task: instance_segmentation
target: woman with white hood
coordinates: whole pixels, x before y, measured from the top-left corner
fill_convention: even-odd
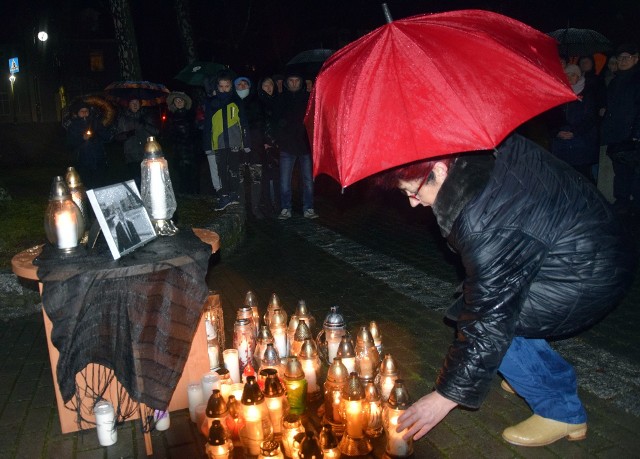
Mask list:
[[[595,90],[586,84],[585,78],[578,65],[570,64],[565,67],[565,72],[574,92],[578,99],[553,109],[549,114],[549,125],[551,137],[550,150],[554,155],[566,162],[591,181],[595,183],[595,178],[592,173],[592,166],[598,162],[599,154],[597,104]]]

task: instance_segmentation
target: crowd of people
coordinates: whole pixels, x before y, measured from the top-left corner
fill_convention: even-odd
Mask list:
[[[292,217],[292,180],[297,163],[299,172],[303,217],[317,218],[314,206],[311,147],[303,121],[312,83],[297,72],[263,78],[256,82],[245,76],[236,77],[229,69],[205,80],[205,96],[195,101],[185,92],[172,92],[167,98],[167,120],[163,123],[142,107],[140,101],[133,96],[110,130],[101,124],[98,114],[90,105],[81,101],[73,106],[71,121],[67,124],[68,144],[76,153],[77,165],[88,186],[105,185],[106,160],[103,143],[113,140],[122,142],[129,178],[140,184],[140,164],[147,136],[162,134],[171,153],[169,164],[179,192],[190,194],[200,193],[200,165],[208,163],[212,189],[218,201],[214,209],[220,211],[242,203],[255,218],[274,216],[284,220]],[[621,215],[640,215],[640,73],[638,64],[638,48],[632,44],[621,44],[598,74],[593,55],[563,60],[566,75],[578,99],[553,109],[544,116],[549,133],[549,150],[595,184]]]
[[[592,56],[581,56],[573,63],[564,62],[564,70],[578,99],[547,112],[547,124],[550,134],[549,148],[552,153],[576,169],[588,180],[597,184],[598,188],[622,216],[640,215],[640,69],[638,65],[638,49],[635,44],[621,44],[598,73]]]
[[[304,122],[311,83],[301,73],[292,71],[284,75],[263,78],[255,84],[248,77],[235,75],[231,70],[224,70],[205,79],[204,94],[198,100],[181,91],[171,92],[166,99],[166,115],[161,121],[157,111],[144,107],[134,93],[110,127],[101,122],[101,112],[81,98],[70,107],[70,117],[65,124],[69,147],[74,151],[78,166],[88,188],[106,185],[107,165],[104,144],[113,141],[121,143],[128,177],[140,185],[140,167],[147,137],[160,135],[168,153],[168,160],[174,183],[179,193],[200,194],[201,167],[208,165],[212,191],[216,198],[215,211],[221,211],[232,205],[244,205],[254,218],[275,217],[284,220],[291,218],[294,168],[298,163],[303,216],[311,220],[318,217],[314,209],[311,149]]]

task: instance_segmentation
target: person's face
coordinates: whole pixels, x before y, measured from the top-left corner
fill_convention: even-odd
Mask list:
[[[287,87],[290,91],[294,92],[300,90],[301,86],[301,78],[297,77],[288,77],[286,81],[287,81]]]
[[[621,53],[617,57],[618,69],[623,71],[631,69],[635,65],[637,64],[638,60],[638,54]]]
[[[219,92],[227,93],[231,92],[233,86],[231,81],[229,80],[220,80],[217,85],[218,91]]]
[[[618,65],[617,58],[610,58],[607,64],[608,65],[608,69],[612,72],[616,72],[618,69]]]
[[[447,176],[448,169],[445,163],[437,162],[434,166],[432,173],[423,178],[408,181],[400,180],[397,187],[409,198],[409,202],[412,207],[420,205],[427,207],[432,206],[443,183]]]
[[[181,98],[178,97],[174,99],[174,102],[173,102],[177,109],[181,109],[184,108],[185,104],[185,101]]]
[[[236,85],[236,90],[244,90],[249,89],[249,85],[247,81],[243,80],[240,80]]]
[[[567,73],[567,76],[570,84],[573,85],[577,84],[577,83],[580,78],[580,76],[572,72],[573,73]]]
[[[268,94],[269,95],[273,95],[274,89],[274,82],[271,80],[265,80],[262,84],[262,90]]]
[[[140,109],[140,101],[136,99],[131,99],[128,104],[129,110],[130,110],[135,113]]]
[[[589,72],[593,69],[593,65],[592,61],[588,58],[581,58],[579,62],[579,66],[583,73]]]
[[[78,111],[78,117],[83,118],[87,118],[89,115],[89,109],[84,107]]]

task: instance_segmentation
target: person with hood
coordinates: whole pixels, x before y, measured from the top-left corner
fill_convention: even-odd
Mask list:
[[[610,205],[595,187],[569,166],[551,155],[534,142],[513,133],[493,151],[464,153],[442,158],[432,158],[398,167],[380,174],[376,181],[387,188],[399,188],[408,198],[410,206],[430,206],[443,235],[452,249],[458,253],[465,270],[462,294],[447,312],[447,317],[456,323],[457,331],[435,382],[435,390],[419,399],[400,416],[397,431],[417,440],[427,433],[458,405],[474,409],[480,406],[490,390],[492,381],[499,372],[507,383],[502,388],[514,391],[527,402],[534,413],[530,418],[502,431],[504,441],[521,446],[543,446],[564,438],[580,440],[587,436],[587,415],[578,395],[575,370],[546,341],[574,335],[594,325],[610,312],[624,295],[633,278],[636,258]]]
[[[116,140],[123,142],[124,158],[129,176],[128,179],[134,179],[137,186],[141,188],[141,163],[144,157],[144,149],[148,136],[158,136],[159,130],[151,114],[142,108],[140,100],[134,96],[128,100],[128,106],[126,110],[122,112],[117,121],[116,132]]]
[[[597,94],[595,86],[588,86],[581,70],[577,65],[569,64],[564,69],[572,88],[578,99],[555,108],[549,112],[549,125],[551,137],[550,152],[573,167],[590,181],[595,183],[595,179],[592,173],[592,168],[598,161],[599,152],[598,137]]]
[[[104,126],[102,113],[88,102],[82,99],[73,103],[70,109],[71,117],[66,126],[66,143],[74,153],[75,166],[86,188],[90,189],[107,185],[108,164],[104,144],[111,140],[111,131]],[[108,105],[108,101],[103,103]]]
[[[216,90],[214,95],[205,101],[205,112],[203,124],[203,148],[208,158],[214,189],[218,183],[221,189],[215,189],[219,196],[215,210],[220,211],[231,205],[239,204],[239,190],[240,152],[246,147],[246,123],[243,102],[236,92],[233,83],[233,75],[227,70],[220,72],[216,79]]]
[[[613,164],[613,196],[615,200],[614,205],[617,211],[624,215],[635,214],[640,214],[640,66],[638,66],[639,54],[637,45],[631,43],[620,45],[617,49],[616,54],[618,66],[618,71],[606,89],[606,109],[601,125],[601,143],[607,146],[606,152]]]
[[[301,74],[291,72],[286,76],[283,93],[280,100],[278,114],[278,127],[276,139],[280,148],[280,180],[281,212],[277,219],[285,220],[292,217],[292,180],[294,164],[299,162],[303,194],[303,217],[310,219],[319,218],[314,209],[313,183],[312,170],[312,161],[310,145],[304,121],[309,94],[303,87],[304,80]]]
[[[253,90],[250,79],[241,75],[234,80],[235,90],[244,103],[245,117],[247,124],[249,145],[240,152],[241,159],[240,174],[240,200],[245,202],[248,213],[257,219],[264,217],[260,207],[261,198],[262,164],[261,159],[264,149],[263,145],[261,108],[258,98],[257,92]]]
[[[172,92],[167,97],[166,101],[168,109],[167,126],[168,136],[170,140],[178,174],[178,180],[179,190],[184,193],[190,194],[194,194],[198,192],[198,165],[196,152],[195,137],[196,130],[191,98],[183,92]]]

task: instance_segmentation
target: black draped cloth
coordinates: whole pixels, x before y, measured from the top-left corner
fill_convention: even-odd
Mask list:
[[[195,236],[191,230],[183,231],[172,237],[160,237],[121,259],[113,260],[106,244],[92,250],[78,249],[78,253],[65,255],[48,245],[34,262],[38,267],[38,276],[43,285],[42,297],[45,310],[53,325],[51,340],[60,353],[57,369],[58,384],[65,404],[77,396],[76,375],[90,363],[98,363],[111,370],[130,398],[158,410],[166,410],[184,368],[208,290],[205,279],[211,248]],[[97,400],[110,380],[99,381],[92,391]]]

